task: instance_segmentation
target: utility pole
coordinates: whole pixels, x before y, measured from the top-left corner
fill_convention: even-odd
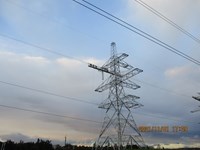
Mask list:
[[[65,135],[65,148],[67,144],[67,137]]]
[[[97,149],[105,149],[111,147],[115,150],[121,150],[125,149],[129,146],[133,146],[134,145],[140,148],[145,146],[144,141],[137,127],[133,117],[131,113],[131,109],[139,108],[143,105],[135,101],[140,97],[133,95],[124,93],[126,89],[130,89],[134,90],[141,87],[130,80],[130,78],[144,71],[138,68],[135,68],[124,61],[125,58],[129,55],[124,53],[120,54],[117,54],[116,45],[113,41],[111,44],[111,56],[109,60],[101,67],[97,66],[93,64],[89,64],[88,66],[99,71],[106,73],[110,76],[106,79],[105,79],[101,85],[94,90],[97,92],[102,92],[107,90],[109,91],[108,98],[102,102],[98,107],[106,110],[106,113],[100,134],[97,141],[95,145]]]

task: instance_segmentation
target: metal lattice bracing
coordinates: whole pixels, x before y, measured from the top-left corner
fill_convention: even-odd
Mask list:
[[[129,89],[134,90],[140,88],[140,86],[132,82],[130,79],[134,76],[142,72],[142,69],[135,68],[124,61],[124,59],[129,56],[126,53],[118,54],[117,55],[116,46],[114,42],[111,45],[111,56],[109,60],[101,67],[91,64],[89,64],[89,68],[90,67],[109,74],[109,77],[94,91],[101,92],[107,90],[109,91],[108,98],[102,102],[99,106],[99,108],[105,109],[106,113],[100,134],[96,143],[96,149],[112,148],[120,150],[125,149],[132,146],[136,146],[140,148],[145,146],[143,139],[137,127],[133,117],[131,113],[131,109],[140,108],[143,105],[136,101],[140,97],[129,94],[126,94],[124,90]]]

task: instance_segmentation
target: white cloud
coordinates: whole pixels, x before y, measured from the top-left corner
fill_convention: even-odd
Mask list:
[[[43,64],[41,65],[49,63],[49,59],[48,61],[46,58],[39,56],[41,57],[28,56],[24,56],[24,59],[28,62],[30,62],[38,64]]]
[[[50,59],[40,56],[32,56],[6,51],[0,51],[0,61],[1,75],[0,80],[17,84],[37,89],[46,91],[65,96],[74,97],[93,102],[98,99],[94,91],[94,86],[98,85],[96,80],[91,73],[96,71],[89,69],[87,65],[75,60],[64,58]],[[69,119],[57,118],[31,113],[25,113],[22,111],[6,109],[1,110],[0,116],[4,121],[0,129],[0,135],[3,135],[15,133],[22,133],[32,137],[36,137],[62,139],[66,133],[62,131],[67,131],[70,140],[75,140],[82,141],[94,138],[98,135],[96,125],[91,123],[81,123]],[[79,102],[68,99],[61,98],[28,90],[1,84],[0,89],[0,103],[6,105],[48,112],[56,113],[62,115],[72,116],[74,117],[95,120],[100,117],[99,115],[98,106]],[[93,59],[93,62],[100,62],[100,60]],[[25,125],[24,120],[29,120]]]
[[[180,89],[185,88],[189,91],[195,90],[195,88],[199,87],[200,80],[199,78],[200,70],[198,66],[190,65],[182,65],[182,66],[170,68],[165,70],[164,74],[168,82],[170,81],[170,84],[174,86],[174,89]],[[187,82],[187,86],[185,85]]]
[[[12,56],[16,54],[15,53],[6,51],[0,51],[0,55],[4,55],[2,56],[7,55],[8,55]]]
[[[119,27],[113,28],[114,24],[111,24],[112,28],[108,28],[109,23],[101,22],[104,26],[99,30],[91,31],[91,22],[90,22],[92,13],[83,9],[72,2],[65,2],[67,5],[58,6],[62,4],[52,1],[32,1],[31,3],[23,1],[15,1],[27,9],[19,7],[5,1],[1,1],[0,10],[0,14],[4,21],[6,28],[1,28],[1,32],[12,35],[17,38],[46,47],[61,53],[76,57],[83,57],[84,61],[96,64],[100,66],[104,64],[105,60],[98,60],[89,56],[103,57],[110,52],[99,41],[94,43],[90,40],[75,32],[83,31],[91,35],[95,35],[99,38],[108,41],[114,40],[119,41],[124,45],[122,49],[129,48],[128,54],[136,52],[138,60],[137,64],[143,64],[144,75],[148,76],[147,82],[154,83],[158,86],[189,95],[195,94],[198,90],[200,81],[199,76],[200,72],[199,69],[188,65],[184,61],[179,61],[177,66],[177,56],[168,57],[154,46],[152,48],[147,42],[141,41],[129,32],[123,31],[118,32]],[[5,40],[1,40],[1,50],[11,50],[16,52],[0,51],[0,61],[1,75],[0,80],[7,81],[51,92],[78,98],[93,102],[100,103],[102,99],[106,98],[105,94],[95,94],[94,89],[101,83],[101,73],[95,70],[88,68],[87,65],[75,60],[62,57],[60,58],[32,47],[10,41],[6,37]],[[1,109],[0,117],[4,120],[3,125],[0,129],[0,134],[4,134],[17,132],[34,137],[47,137],[61,139],[65,136],[66,132],[71,140],[75,139],[80,136],[79,140],[94,137],[97,131],[93,132],[97,126],[83,124],[59,118],[54,119],[47,116],[43,116],[21,112],[13,110]],[[69,100],[8,86],[2,84],[0,87],[0,102],[5,104],[50,112],[83,118],[95,120],[104,117],[99,112],[97,107]],[[189,98],[178,95],[143,84],[141,89],[136,92],[145,106],[140,111],[146,110],[147,114],[161,114],[161,116],[194,121],[198,120],[198,116],[193,117],[189,112],[194,106]],[[197,34],[200,23],[198,18],[199,10],[199,0],[192,3],[186,0],[173,2],[165,0],[161,1],[150,0],[145,2],[187,29]],[[180,40],[180,47],[189,43],[181,41],[179,32],[175,32],[164,22],[136,3],[132,0],[128,1],[123,1],[129,9],[128,21],[139,27],[160,37],[167,37],[172,43],[178,43],[172,39]],[[158,118],[152,118],[148,116],[141,116],[137,119],[147,125],[152,123],[159,124],[165,123],[170,125],[175,123],[170,120],[165,120]],[[76,29],[69,32],[68,23]],[[114,8],[106,5],[106,0],[103,0],[101,4],[112,9]],[[196,48],[194,56],[198,56],[198,48]],[[135,54],[130,57],[131,61],[135,60]],[[58,24],[51,20],[54,18],[58,19]],[[151,138],[156,140],[150,143],[156,143],[157,139],[153,136]],[[70,11],[76,7],[77,13]],[[60,25],[60,17],[65,24]],[[127,12],[127,10],[120,9],[121,13]],[[142,62],[146,58],[149,62]],[[31,119],[24,124],[24,120]],[[134,50],[141,45],[138,51]],[[99,29],[99,25],[93,28]],[[143,81],[143,74],[140,79]],[[86,20],[83,24],[82,19]],[[28,9],[35,11],[33,12],[29,11]],[[152,68],[156,65],[158,68]],[[154,47],[157,50],[153,51]],[[66,25],[67,29],[64,29]]]
[[[188,144],[178,143],[164,144],[160,144],[160,146],[165,148],[168,149],[172,149],[187,148],[199,148],[200,147],[200,143],[197,142],[197,143]]]
[[[12,52],[6,51],[2,51],[1,49],[0,53],[0,57],[3,58],[3,57],[9,60],[16,58],[20,60],[20,58],[22,62],[24,58],[24,61],[35,63],[48,63],[49,61],[48,59],[41,56],[32,56],[23,54],[19,54]]]
[[[82,65],[81,62],[80,62],[76,60],[65,58],[58,58],[56,61],[58,64],[64,67],[67,67],[72,69],[73,67],[77,67]]]
[[[200,12],[200,10],[198,9],[200,5],[200,2],[197,0],[192,3],[191,2],[190,0],[178,0],[171,2],[173,1],[164,0],[160,1],[154,0],[141,0],[145,3],[159,12],[168,18],[176,23],[181,26],[188,25],[188,21],[191,21],[197,17],[196,15],[193,16],[193,14],[197,14]],[[133,0],[128,0],[127,3],[128,7],[132,13],[131,16],[132,16],[132,18],[134,13],[137,17],[137,19],[139,18],[144,21],[147,22],[151,22],[151,25],[159,27],[166,26],[164,25],[168,24],[159,18],[154,14],[148,10],[143,6]],[[196,20],[194,21],[200,23],[199,20]]]
[[[101,66],[105,63],[105,61],[94,59],[96,58],[86,58],[88,59],[84,59],[84,61],[89,63]]]
[[[177,143],[175,144],[161,144],[160,146],[168,149],[172,148],[176,149],[180,148],[184,148],[185,146],[186,145],[181,143]]]
[[[62,58],[58,58],[57,60],[56,58],[56,63],[64,67],[68,67],[71,68],[80,66],[84,63],[82,62],[86,63],[90,63],[101,66],[106,61],[99,60],[95,58],[88,58],[80,59],[80,62],[79,59],[75,60],[75,59]]]
[[[0,138],[0,142],[5,142],[5,141]]]
[[[189,48],[190,49],[188,46],[192,44],[194,44],[192,39],[191,39],[186,35],[168,23],[151,12],[144,7],[133,0],[128,0],[127,3],[127,7],[129,11],[129,16],[127,20],[130,22],[135,26],[153,36],[166,43],[172,45],[170,46],[175,46],[175,48],[181,49],[182,52],[185,52],[185,49]],[[192,2],[192,4],[190,0],[178,0],[174,1],[164,0],[159,1],[157,0],[141,0],[143,1],[151,7],[162,14],[175,23],[190,33],[198,38],[199,38],[198,28],[200,25],[200,21],[197,14],[200,14],[200,1],[197,0]]]
[[[168,77],[172,78],[177,77],[184,76],[186,74],[190,73],[191,69],[189,66],[183,66],[179,67],[171,68],[165,71],[165,76]]]

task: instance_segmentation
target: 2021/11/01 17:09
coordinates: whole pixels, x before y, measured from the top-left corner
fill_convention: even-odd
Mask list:
[[[168,126],[139,126],[138,128],[140,132],[188,132],[188,126],[172,126],[171,128]]]

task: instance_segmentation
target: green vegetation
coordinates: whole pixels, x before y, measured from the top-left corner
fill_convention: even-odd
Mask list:
[[[3,150],[92,150],[92,147],[82,146],[74,146],[70,144],[68,144],[65,146],[56,145],[52,145],[51,141],[47,140],[44,140],[38,139],[37,142],[30,142],[24,143],[26,142],[21,141],[18,143],[13,142],[13,141],[9,140],[6,142],[5,149]],[[2,146],[2,145],[1,141],[0,144],[0,150]]]
[[[6,142],[5,149],[3,150],[94,150],[94,148],[93,147],[83,146],[79,146],[68,144],[64,146],[56,145],[52,145],[51,141],[47,140],[44,140],[38,139],[37,142],[30,142],[24,143],[26,142],[21,141],[18,143],[13,142],[13,141],[9,140]],[[200,148],[183,148],[181,149],[176,149],[179,150],[200,150]],[[132,146],[130,146],[126,148],[128,149],[126,150],[138,150],[137,147]],[[109,147],[106,147],[103,149],[107,150],[111,150],[113,148]],[[152,150],[154,149],[149,147],[145,149],[143,150]],[[0,142],[0,150],[1,150],[2,146],[2,142]],[[162,149],[155,149],[158,150],[164,150]],[[171,149],[166,149],[169,150]],[[175,150],[174,148],[173,150]]]

